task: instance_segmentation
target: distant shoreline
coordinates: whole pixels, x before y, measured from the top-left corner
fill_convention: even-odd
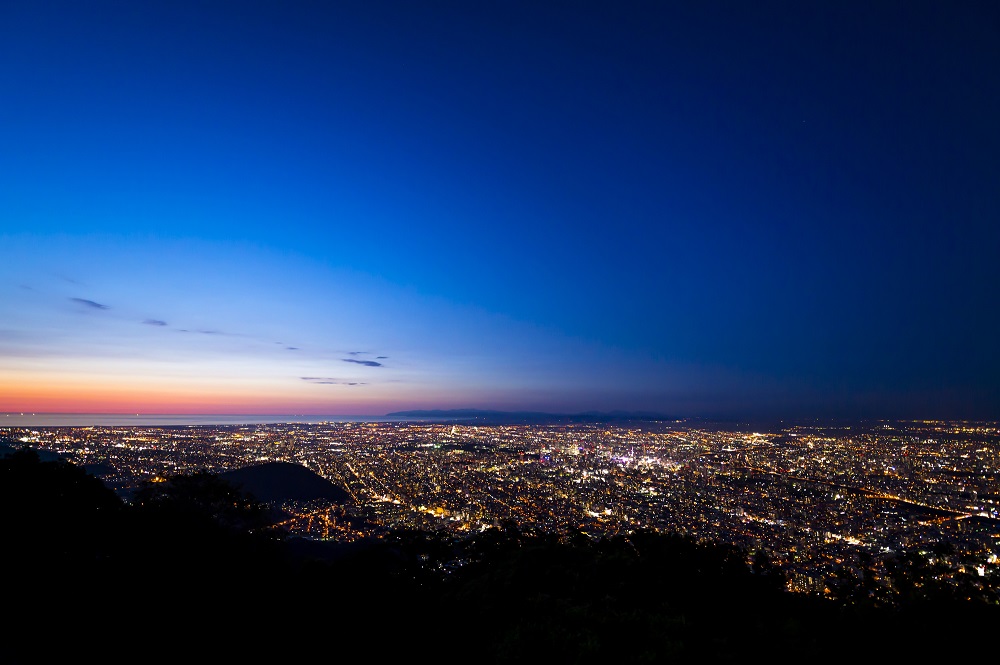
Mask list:
[[[250,414],[98,414],[76,413],[18,413],[0,413],[0,427],[76,427],[99,426],[174,426],[288,424],[315,424],[339,422],[385,422],[418,421],[425,419],[390,416],[299,415],[289,414],[266,415]]]

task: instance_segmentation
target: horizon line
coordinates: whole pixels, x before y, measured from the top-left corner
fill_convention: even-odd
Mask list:
[[[747,422],[800,422],[809,421],[822,423],[843,422],[979,423],[1000,423],[1000,421],[986,418],[949,418],[818,416],[730,415],[726,416],[672,415],[641,411],[612,410],[605,411],[552,412],[528,410],[509,410],[470,408],[446,409],[406,409],[378,414],[292,413],[186,412],[118,412],[0,411],[0,428],[6,418],[87,418],[91,419],[112,418],[125,420],[139,418],[162,419],[230,419],[269,420],[271,425],[294,421],[285,419],[333,420],[345,422],[351,420],[400,420],[425,421],[454,414],[455,419],[473,418],[477,412],[486,416],[548,416],[554,418],[579,417],[602,417],[640,420],[654,420],[724,422],[736,421]]]

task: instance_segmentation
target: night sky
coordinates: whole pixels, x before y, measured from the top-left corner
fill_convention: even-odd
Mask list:
[[[0,14],[0,411],[378,415],[402,409],[467,407],[558,412],[641,410],[679,416],[750,417],[1000,418],[1000,2],[447,2],[200,2],[3,0]]]

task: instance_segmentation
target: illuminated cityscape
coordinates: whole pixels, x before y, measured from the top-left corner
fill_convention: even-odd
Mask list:
[[[938,421],[872,422],[849,426],[789,425],[762,431],[678,421],[660,422],[484,425],[463,423],[389,422],[172,426],[14,427],[0,428],[0,435],[21,444],[56,453],[92,471],[123,496],[143,482],[199,471],[222,472],[269,462],[298,463],[349,492],[352,503],[292,502],[279,507],[289,516],[282,524],[292,534],[311,539],[345,542],[383,536],[394,529],[414,528],[459,536],[509,524],[566,536],[582,534],[597,539],[647,529],[736,545],[751,553],[765,553],[785,574],[789,590],[820,595],[832,595],[844,574],[868,575],[877,590],[882,566],[904,552],[918,552],[946,582],[953,579],[985,590],[1000,573],[1000,495],[996,490],[1000,461],[1000,424]]]

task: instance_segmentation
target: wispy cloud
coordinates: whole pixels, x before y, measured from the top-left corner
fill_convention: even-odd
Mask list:
[[[380,367],[384,365],[379,362],[372,360],[360,360],[352,358],[342,359],[343,362],[347,362],[361,365],[371,367]]]
[[[157,326],[168,326],[167,322],[161,320],[153,319],[145,319],[142,323],[146,325]]]
[[[357,386],[368,385],[364,382],[346,381],[331,377],[299,377],[303,380],[318,385],[336,385]]]
[[[79,304],[86,306],[86,307],[101,310],[107,310],[111,308],[107,305],[106,305],[87,299],[72,297],[70,300]]]

